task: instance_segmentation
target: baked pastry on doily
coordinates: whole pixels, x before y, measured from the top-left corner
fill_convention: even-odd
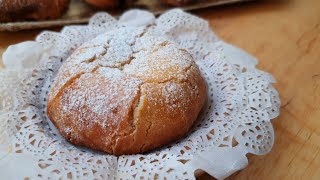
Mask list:
[[[122,15],[118,20],[105,13],[99,13],[91,18],[88,25],[72,26],[66,26],[59,32],[44,32],[37,36],[35,41],[21,43],[8,48],[3,57],[6,68],[0,72],[0,100],[2,104],[0,114],[0,169],[1,179],[67,179],[71,177],[75,179],[155,179],[195,179],[195,171],[201,169],[218,179],[223,179],[248,165],[246,154],[262,155],[267,153],[271,150],[274,140],[274,131],[270,120],[279,115],[280,103],[279,95],[272,85],[275,81],[271,74],[256,69],[257,59],[236,47],[224,42],[215,35],[207,21],[177,9],[166,12],[156,19],[151,12],[136,10],[131,10]],[[139,49],[133,48],[132,51],[142,55],[144,49],[149,48],[150,44],[142,42],[139,36],[153,35],[157,37],[164,37],[175,43],[178,48],[186,49],[194,59],[207,83],[208,98],[197,120],[192,127],[190,133],[176,142],[157,150],[142,154],[116,156],[75,146],[66,141],[47,117],[48,94],[52,85],[52,81],[56,76],[62,64],[74,62],[75,67],[67,66],[73,69],[83,70],[80,66],[89,66],[93,63],[97,63],[102,66],[108,65],[89,57],[94,57],[97,53],[89,54],[96,51],[86,51],[85,46],[81,47],[84,53],[79,61],[66,61],[79,46],[101,34],[123,28],[133,33],[132,27],[146,29],[144,34],[139,34],[137,39],[125,38],[125,42],[132,45],[141,43],[143,48]],[[109,46],[105,46],[109,53],[114,51]],[[100,38],[104,43],[106,38]],[[102,42],[96,40],[97,45]],[[112,53],[116,57],[117,53]]]
[[[80,145],[118,155],[141,153],[169,143],[185,135],[192,126],[205,102],[207,95],[206,83],[191,55],[185,50],[177,48],[175,44],[166,39],[144,34],[144,31],[136,31],[129,28],[123,31],[119,30],[101,35],[78,48],[62,66],[59,71],[48,98],[48,116],[63,135],[74,144]]]
[[[0,3],[0,22],[6,22],[24,20],[36,20],[55,19],[59,17],[65,12],[68,7],[70,0],[29,0],[25,1],[17,0],[1,0]]]

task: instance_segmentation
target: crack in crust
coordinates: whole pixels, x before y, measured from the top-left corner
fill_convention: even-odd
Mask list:
[[[134,100],[133,104],[137,103],[136,104],[135,107],[130,110],[129,114],[131,114],[132,119],[127,122],[131,122],[131,130],[127,133],[123,135],[117,135],[117,133],[115,132],[113,133],[111,143],[111,150],[113,154],[115,150],[114,150],[117,145],[118,140],[127,136],[129,136],[135,133],[136,129],[137,118],[135,116],[135,109],[139,106],[140,102],[140,98],[141,94],[140,89],[143,84],[140,84],[138,94],[136,100]],[[134,59],[135,54],[140,52],[141,51],[137,51],[132,54],[127,61],[122,62],[119,66],[106,66],[99,64],[96,65],[96,68],[93,68],[95,69],[90,72],[92,73],[96,73],[97,71],[98,70],[103,67],[109,68],[113,68],[118,69],[122,71],[124,66],[127,65],[129,65],[135,58]],[[107,45],[103,45],[106,51],[105,51],[97,57],[96,55],[92,58],[88,60],[81,62],[82,63],[91,63],[98,60],[101,60],[102,56],[103,56],[108,53],[108,49],[110,41],[109,41]],[[136,40],[137,38],[142,37],[145,33],[146,32],[141,32],[143,33],[137,35],[134,40],[133,43],[129,44],[130,47],[133,52],[133,46],[135,46]],[[139,101],[136,103],[137,99]]]
[[[132,127],[129,133],[127,133],[124,135],[117,135],[112,138],[112,143],[111,145],[112,153],[114,153],[118,143],[118,141],[121,137],[122,138],[129,136],[135,133],[137,129],[137,122],[138,122],[136,110],[140,105],[142,97],[141,94],[141,86],[145,83],[143,83],[137,88],[139,88],[137,97],[133,103],[138,100],[133,109],[131,108],[132,118],[130,122],[131,122],[131,127]],[[143,37],[146,32],[146,30],[140,34],[136,35],[134,40],[133,43],[129,44],[133,53],[129,58],[129,60],[125,61],[126,62],[120,64],[120,67],[116,68],[122,71],[125,65],[130,65],[131,63],[135,58],[134,58],[136,54],[140,52],[141,51],[133,51],[133,47],[135,46],[137,38]],[[133,144],[135,141],[135,136],[133,136]],[[101,66],[103,67],[107,67],[109,66]],[[114,68],[115,67],[108,67],[110,68]],[[145,28],[148,29],[149,27]],[[130,106],[132,107],[132,105]]]
[[[141,89],[142,83],[139,87],[139,88],[137,96],[133,102],[134,108],[131,108],[129,114],[133,114],[131,115],[132,119],[128,122],[131,122],[131,127],[132,127],[129,132],[123,135],[120,135],[113,137],[111,146],[112,152],[113,153],[115,152],[114,148],[115,149],[118,143],[118,140],[121,138],[123,138],[131,135],[135,133],[137,129],[137,119],[136,110],[139,105],[140,105],[141,101]],[[134,137],[133,142],[135,141],[135,138]],[[131,107],[133,107],[132,104]]]
[[[47,99],[51,99],[50,101],[54,102],[56,99],[57,98],[61,96],[64,90],[70,86],[72,84],[84,74],[86,73],[84,72],[82,72],[78,74],[71,78],[61,87],[53,98],[48,97],[50,98]],[[52,107],[51,106],[51,105],[49,102],[48,108]]]
[[[85,50],[89,48],[100,47],[102,46],[105,50],[97,56],[97,54],[96,53],[93,57],[83,61],[81,61],[78,65],[84,64],[82,63],[89,64],[93,63],[96,61],[101,59],[104,55],[108,53],[108,49],[110,46],[110,40],[108,40],[107,43],[99,46],[98,45],[94,45],[89,47],[85,47],[81,48],[81,50]],[[82,74],[88,73],[86,72],[80,72],[73,77],[68,80],[64,85],[60,87],[58,91],[55,95],[55,98],[52,99],[52,101],[55,100],[56,97],[61,95],[62,91],[75,81],[75,80],[80,78]],[[94,73],[101,67],[116,68],[122,70],[124,66],[131,63],[134,58],[134,56],[135,54],[140,52],[141,51],[135,52],[129,57],[129,60],[124,62],[120,64],[120,67],[106,66],[99,64],[94,65],[96,66],[91,72],[91,73],[95,72]],[[147,31],[144,31],[141,33],[134,37],[136,38],[132,44],[129,44],[132,50],[133,51],[132,47],[134,46],[138,37],[142,37],[145,33]],[[145,28],[148,29],[149,27]]]

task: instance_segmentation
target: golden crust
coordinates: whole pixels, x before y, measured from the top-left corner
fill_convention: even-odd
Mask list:
[[[144,152],[165,145],[182,137],[187,133],[196,119],[206,99],[206,86],[202,80],[197,77],[193,77],[197,81],[190,80],[190,82],[178,82],[174,80],[163,83],[147,83],[142,85],[141,90],[140,102],[134,113],[134,121],[136,124],[136,131],[129,136],[123,138],[119,138],[116,142],[114,154],[132,154]],[[191,72],[189,76],[198,76],[196,72]],[[199,88],[196,91],[193,87]],[[173,85],[175,89],[170,89]],[[196,71],[196,68],[191,68]]]
[[[69,82],[69,86],[66,88],[48,103],[48,116],[59,130],[63,136],[75,144],[85,146],[94,149],[105,151],[111,153],[114,139],[113,137],[130,131],[132,127],[132,120],[134,105],[139,94],[133,91],[128,94],[124,94],[128,92],[124,89],[127,88],[126,81],[120,81],[118,85],[113,87],[118,93],[119,97],[126,95],[130,97],[124,101],[119,101],[119,98],[116,99],[112,98],[105,98],[101,103],[101,108],[107,108],[108,105],[114,103],[118,105],[111,111],[107,113],[103,113],[99,114],[95,112],[91,106],[87,106],[93,99],[102,95],[108,93],[108,89],[100,88],[96,90],[95,86],[110,87],[110,81],[99,74],[93,73],[85,74],[72,82]],[[82,96],[83,98],[82,103],[73,105],[77,107],[71,109],[70,111],[66,111],[63,109],[66,104],[72,105],[73,94]],[[113,119],[113,115],[118,115],[116,123],[107,122],[103,125],[105,119]],[[93,91],[93,95],[89,93]]]
[[[102,67],[100,62],[103,58],[97,55],[93,55],[96,59],[89,62],[79,62],[79,57],[72,55],[59,71],[48,98],[48,116],[64,137],[74,144],[87,147],[117,155],[142,153],[172,142],[184,136],[192,126],[207,98],[207,89],[206,84],[197,66],[188,53],[175,47],[171,42],[166,42],[152,47],[142,55],[136,56],[130,61],[118,68]],[[84,48],[80,48],[73,54],[84,52]],[[85,51],[91,51],[87,46]]]
[[[28,0],[24,1],[18,0],[3,0],[1,1],[0,2],[0,22],[7,22],[25,20],[38,20],[55,19],[62,15],[68,7],[70,0]]]

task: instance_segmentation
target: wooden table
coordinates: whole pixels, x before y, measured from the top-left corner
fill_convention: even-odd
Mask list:
[[[280,94],[282,105],[280,117],[273,121],[276,139],[272,152],[264,156],[258,156],[248,155],[249,159],[249,164],[247,168],[233,175],[229,179],[320,179],[320,0],[278,0],[276,1],[263,1],[233,6],[228,6],[197,11],[194,13],[208,20],[217,34],[225,40],[242,48],[256,56],[260,61],[258,68],[273,74],[278,81],[275,85]],[[0,54],[9,45],[15,43],[34,38],[40,31],[27,31],[16,33],[0,33]],[[210,179],[209,175],[204,175],[200,179]]]

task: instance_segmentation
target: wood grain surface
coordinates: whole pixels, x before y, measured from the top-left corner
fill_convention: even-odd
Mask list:
[[[247,168],[232,175],[228,180],[267,179],[320,179],[320,0],[276,0],[272,1],[262,1],[233,6],[227,6],[216,8],[211,8],[192,12],[208,20],[216,33],[226,41],[244,49],[255,56],[260,60],[258,67],[263,70],[272,73],[278,82],[275,85],[280,94],[282,104],[280,117],[273,121],[275,132],[275,143],[272,151],[268,154],[264,156],[260,156],[248,155],[249,159],[249,164]],[[9,45],[15,43],[34,38],[40,31],[25,31],[17,33],[0,33],[0,54]],[[198,179],[213,179],[207,175],[203,175]]]

